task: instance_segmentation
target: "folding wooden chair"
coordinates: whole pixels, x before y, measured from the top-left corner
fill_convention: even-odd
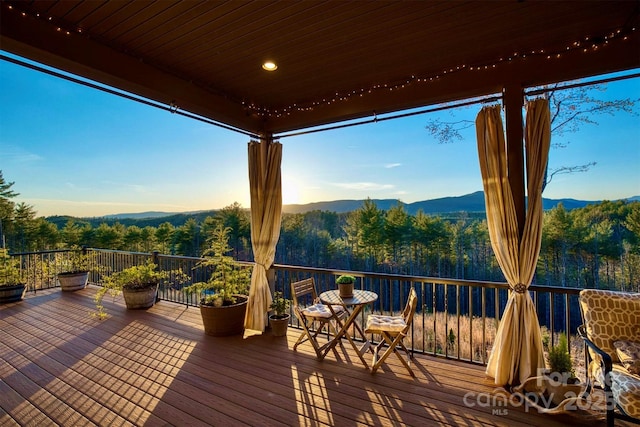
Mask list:
[[[310,278],[291,283],[291,293],[293,301],[293,312],[298,319],[303,331],[292,349],[295,351],[298,345],[308,340],[312,345],[319,360],[324,358],[324,350],[330,343],[320,346],[317,340],[317,337],[324,327],[327,327],[327,334],[329,334],[329,327],[336,336],[337,330],[334,322],[345,317],[346,312],[343,306],[336,305],[332,306],[333,311],[326,305],[320,302],[316,291],[314,278]]]
[[[379,344],[375,345],[371,372],[375,373],[377,370],[391,353],[395,353],[413,378],[415,376],[409,364],[412,355],[404,345],[403,340],[409,332],[417,306],[417,294],[412,287],[409,296],[402,314],[398,316],[389,316],[372,314],[368,316],[365,333],[379,334],[382,338]],[[402,349],[407,354],[407,360],[399,353],[398,348]],[[385,346],[389,346],[380,358],[379,351]]]

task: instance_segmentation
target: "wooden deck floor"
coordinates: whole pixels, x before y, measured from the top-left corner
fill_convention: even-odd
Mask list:
[[[277,338],[269,334],[247,337],[214,338],[204,335],[198,310],[163,301],[147,311],[127,311],[121,298],[104,300],[110,318],[100,321],[89,316],[95,287],[72,293],[63,293],[58,289],[39,292],[18,303],[0,306],[0,425],[67,426],[100,425],[249,426],[415,426],[448,425],[456,426],[603,425],[602,416],[583,411],[561,416],[544,415],[518,405],[503,407],[492,406],[487,400],[496,389],[482,367],[425,356],[416,357],[414,368],[418,378],[412,379],[391,356],[388,365],[374,375],[364,369],[353,352],[331,354],[323,361],[316,361],[310,345],[304,344],[294,353],[291,348],[300,331],[289,328],[289,337]]]

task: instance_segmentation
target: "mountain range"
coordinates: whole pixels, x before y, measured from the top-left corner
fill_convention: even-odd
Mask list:
[[[408,214],[414,215],[420,210],[428,214],[440,214],[461,212],[478,213],[483,213],[485,209],[484,192],[478,191],[467,195],[446,197],[410,203],[404,203],[404,207]],[[364,200],[338,200],[334,201],[317,202],[305,204],[291,204],[283,206],[283,213],[304,213],[316,210],[343,213],[356,210],[364,204]],[[152,211],[137,213],[123,213],[103,216],[103,218],[112,220],[128,218],[132,219],[159,218],[177,215],[184,215],[205,216],[215,213],[215,209],[210,211],[183,212],[177,213]],[[557,199],[549,199],[543,198],[543,210],[549,210],[561,203],[568,210],[583,207],[587,205],[602,202],[600,201],[588,201],[569,198]],[[387,210],[398,204],[398,200],[392,199],[371,199],[380,210]],[[640,201],[640,195],[625,199],[629,201]]]

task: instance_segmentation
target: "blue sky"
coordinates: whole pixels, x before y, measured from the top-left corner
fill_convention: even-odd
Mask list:
[[[235,202],[249,208],[247,160],[247,136],[101,92],[4,61],[0,61],[0,167],[6,180],[15,182],[13,189],[21,194],[16,201],[33,205],[39,216],[61,215],[94,216],[127,212],[159,211],[176,212],[221,208]],[[480,105],[472,107],[281,139],[283,150],[283,203],[301,203],[345,199],[398,199],[406,203],[442,197],[463,195],[482,189],[476,150],[475,131],[472,127],[464,133],[464,141],[441,145],[424,129],[428,120],[474,120]],[[620,114],[615,117],[597,117],[598,126],[590,125],[555,142],[570,142],[566,148],[551,150],[550,168],[598,162],[589,172],[557,176],[543,194],[547,198],[572,198],[588,200],[615,199],[640,195],[640,117]],[[610,84],[603,97],[640,97],[640,78]]]

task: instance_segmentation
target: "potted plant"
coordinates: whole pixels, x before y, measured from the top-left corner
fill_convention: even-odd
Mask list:
[[[62,264],[62,272],[58,273],[57,277],[62,291],[74,291],[82,289],[86,287],[90,270],[95,266],[95,254],[92,252],[87,252],[86,249],[72,248],[68,258],[63,259]]]
[[[547,354],[548,368],[539,376],[530,378],[521,385],[515,388],[514,391],[521,393],[530,404],[542,412],[553,413],[565,412],[565,408],[575,407],[575,402],[582,397],[582,386],[576,378],[570,353],[568,347],[568,341],[566,336],[563,332],[559,337],[557,345],[551,347]]]
[[[275,292],[270,308],[274,313],[269,316],[269,319],[272,330],[272,334],[277,337],[286,336],[290,317],[290,314],[287,312],[290,306],[290,300],[285,298],[282,292]]]
[[[0,303],[6,303],[19,301],[23,299],[26,288],[26,285],[23,280],[19,259],[10,256],[7,250],[3,248],[0,248]]]
[[[122,293],[128,309],[136,309],[149,308],[155,304],[158,286],[161,281],[167,279],[172,273],[180,275],[184,274],[180,271],[162,271],[158,270],[158,266],[150,259],[147,263],[133,266],[107,276],[104,281],[102,286],[95,295],[94,301],[98,310],[97,316],[102,318],[106,315],[102,303],[103,296],[108,292],[114,297]]]
[[[355,277],[350,275],[341,275],[337,278],[336,282],[338,285],[339,290],[339,294],[341,298],[349,298],[353,296],[354,285],[355,281]]]
[[[549,366],[548,376],[552,376],[567,383],[572,384],[576,383],[578,381],[575,374],[571,357],[568,348],[568,341],[565,334],[561,333],[558,340],[558,344],[552,347],[548,353],[547,357]]]
[[[579,380],[575,376],[572,360],[568,347],[568,341],[565,333],[560,333],[557,345],[553,346],[547,354],[549,369],[544,375],[549,378],[547,382],[547,391],[553,395],[554,402],[557,403],[565,398],[566,393],[580,392],[582,386],[578,384]]]
[[[218,223],[212,233],[211,246],[205,251],[203,260],[198,263],[198,267],[212,270],[209,279],[205,282],[197,282],[183,289],[188,293],[197,292],[201,293],[200,309],[206,335],[225,336],[240,334],[244,332],[244,322],[248,299],[247,293],[250,282],[250,268],[237,263],[228,253],[232,250],[229,246],[228,239],[229,229]]]

